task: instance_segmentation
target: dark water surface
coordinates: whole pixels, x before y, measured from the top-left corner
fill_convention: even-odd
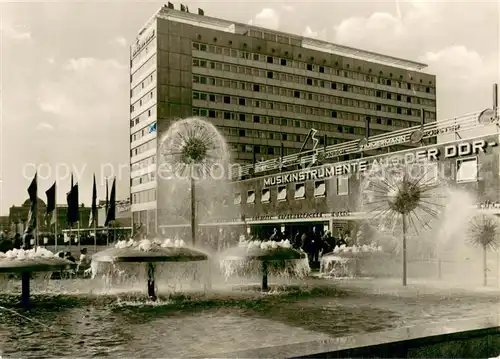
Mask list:
[[[162,357],[192,357],[276,345],[281,345],[384,330],[426,322],[486,315],[498,312],[498,292],[476,293],[463,292],[455,293],[429,292],[416,294],[405,291],[406,295],[396,292],[377,293],[361,286],[323,285],[319,282],[300,288],[291,288],[277,293],[265,295],[252,290],[234,293],[180,295],[154,303],[149,302],[141,295],[100,296],[94,295],[35,295],[32,299],[34,307],[26,312],[17,306],[18,297],[10,294],[0,294],[0,356],[25,358],[42,357],[94,357],[98,356],[155,358]]]

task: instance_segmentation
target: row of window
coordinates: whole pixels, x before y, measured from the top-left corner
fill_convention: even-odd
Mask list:
[[[147,77],[140,83],[133,88],[130,93],[130,97],[132,98],[142,91],[145,88],[156,81],[157,77],[157,72],[155,71]]]
[[[156,163],[156,154],[146,158],[139,161],[137,161],[131,164],[131,172],[132,172],[145,168],[149,167],[151,165]]]
[[[130,79],[130,83],[134,83],[140,79],[142,79],[146,73],[146,72],[150,71],[154,71],[154,69],[153,65],[155,65],[156,67],[157,55],[155,54],[149,59],[131,75]]]
[[[296,40],[292,37],[281,34],[277,34],[270,32],[267,31],[249,30],[248,35],[256,38],[263,39],[269,41],[276,42],[284,44],[293,44],[292,39],[298,42],[297,45],[300,41],[301,40]]]
[[[329,123],[310,121],[296,120],[257,114],[235,113],[237,112],[224,111],[213,109],[206,109],[194,107],[193,114],[205,117],[244,121],[274,125],[285,126],[290,126],[308,129],[313,128],[321,130],[325,130],[336,131],[337,125]],[[359,114],[332,110],[318,109],[319,116],[326,117],[326,114],[331,115],[327,117],[343,120],[360,121],[364,122],[359,125],[365,127],[365,120],[372,121],[372,117]],[[375,117],[372,123],[383,125],[405,128],[416,125],[410,121],[396,120],[388,118]],[[228,97],[214,94],[202,93],[195,92],[192,96],[200,99],[217,100],[218,96],[224,99]],[[298,105],[285,104],[285,111],[299,113],[302,106]],[[266,101],[252,100],[253,107],[260,107],[270,103]],[[373,136],[376,132],[371,132]]]
[[[432,80],[426,85],[421,79],[419,84],[408,82],[413,79],[409,76],[405,79],[401,74],[399,79],[393,79],[393,73],[385,74],[381,71],[377,74],[373,74],[371,69],[368,69],[368,74],[363,74],[360,66],[355,70],[340,69],[323,65],[317,65],[301,61],[271,56],[240,50],[224,47],[193,42],[193,49],[195,50],[208,52],[216,54],[272,64],[307,70],[313,72],[344,77],[362,81],[375,83],[423,92],[434,93],[436,89],[427,85],[432,85]],[[345,67],[349,69],[349,63]],[[336,62],[335,66],[340,65]]]
[[[132,212],[132,219],[134,224],[137,224],[145,226],[147,228],[151,228],[151,230],[156,229],[157,225],[156,224],[157,213],[156,209],[152,209],[148,210],[136,211]]]
[[[146,136],[154,132],[156,132],[156,123],[154,123],[144,127],[131,135],[130,138],[131,142],[137,141],[138,140],[145,136]]]
[[[469,182],[474,182],[478,180],[478,161],[477,157],[470,157],[456,160],[456,182],[460,183]],[[156,200],[156,190],[152,189],[139,192],[132,194],[132,203],[144,203]],[[340,196],[349,195],[349,180],[348,176],[340,176],[336,178],[336,195]],[[434,167],[426,169],[425,178],[423,183],[429,184],[436,181],[439,175],[437,162]],[[319,180],[314,182],[314,189],[313,193],[314,197],[322,197],[326,196],[326,184],[324,180]],[[306,183],[302,182],[293,185],[295,190],[293,195],[293,199],[301,199],[306,198]],[[156,176],[154,172],[135,178],[131,179],[131,186],[142,184],[155,180]],[[285,185],[277,186],[276,201],[284,201],[288,199],[288,194],[289,186]],[[269,203],[271,200],[271,192],[273,187],[261,190],[260,203]],[[246,204],[252,204],[256,202],[256,194],[255,190],[248,190],[246,198]],[[236,205],[242,204],[242,196],[241,192],[236,192],[233,203]],[[364,190],[371,191],[368,187]]]
[[[421,110],[385,105],[376,103],[320,94],[314,94],[303,91],[289,89],[283,87],[267,86],[256,84],[246,83],[250,86],[245,86],[245,91],[260,91],[265,88],[275,95],[319,102],[322,105],[326,104],[349,106],[354,109],[359,108],[361,112],[363,109],[400,114],[409,116],[420,117]],[[307,114],[311,114],[319,116],[335,117],[337,112],[324,108],[289,104],[284,102],[276,102],[266,101],[249,98],[214,94],[214,102],[244,106],[252,106],[284,111],[292,111]],[[205,85],[231,87],[231,83],[241,84],[241,81],[233,81],[212,77],[193,75],[193,83],[197,83]],[[432,120],[435,119],[435,113],[431,112],[427,112],[426,117]]]
[[[198,67],[227,72],[231,72],[256,77],[279,80],[285,82],[289,82],[297,84],[317,87],[334,90],[352,92],[358,94],[398,101],[435,107],[436,101],[423,98],[409,96],[363,87],[338,82],[328,81],[291,74],[283,73],[267,70],[260,68],[255,68],[243,66],[238,66],[230,64],[199,59],[193,59],[193,67]],[[266,88],[262,86],[261,92],[266,92]],[[267,91],[269,94],[274,92]]]
[[[156,172],[154,171],[140,176],[139,177],[131,178],[130,183],[130,185],[131,187],[147,183],[151,182],[156,180]]]
[[[130,126],[131,128],[151,119],[151,117],[156,117],[157,109],[156,105],[154,103],[152,106],[147,109],[146,109],[136,117],[134,119],[130,120]]]
[[[150,190],[139,191],[141,192],[132,193],[132,204],[146,203],[156,201],[156,189],[148,189]]]
[[[237,127],[217,126],[222,133],[226,136],[257,138],[272,140],[302,142],[306,139],[306,135],[302,134],[296,134],[279,132],[262,130],[254,130]],[[332,132],[345,133],[359,135],[365,135],[365,128],[338,125],[334,124],[324,124],[328,126],[322,126],[324,130]],[[193,114],[196,116],[200,116],[207,117],[205,116],[208,112],[210,119],[213,115],[214,110],[198,109],[194,109]],[[328,137],[327,140],[327,145],[337,144],[342,142],[340,138],[339,139]],[[370,135],[385,133],[385,131],[377,130],[370,130]],[[323,145],[323,136],[319,136],[319,140],[321,145]],[[319,125],[319,123],[312,122],[313,125]],[[216,112],[216,115],[222,112]],[[318,129],[319,126],[313,128]]]
[[[144,152],[157,147],[156,142],[156,138],[152,140],[144,143],[144,144],[141,145],[132,149],[131,150],[131,157],[136,156]]]
[[[156,47],[156,42],[151,41],[157,37],[152,37],[147,46],[143,47],[135,56],[131,61],[130,64],[131,68],[135,66],[145,58],[153,51],[155,51]]]
[[[268,140],[288,141],[301,143],[305,141],[307,135],[296,134],[277,132],[257,130],[229,127],[217,126],[219,129],[225,136],[253,138],[258,138]],[[364,134],[364,129],[345,126],[339,126],[340,132],[344,131],[346,133],[361,135]],[[327,145],[331,145],[350,140],[348,139],[344,140],[335,138],[327,137]],[[324,137],[321,136],[318,138],[320,146],[324,144]]]
[[[348,177],[336,177],[337,186],[336,187],[336,194],[339,196],[349,195],[349,184]],[[298,200],[301,199],[305,199],[307,195],[306,186],[306,182],[303,182],[294,184],[292,188],[294,189],[292,199]],[[318,198],[325,197],[327,193],[326,182],[323,180],[314,181],[314,186],[313,197]],[[275,196],[277,202],[289,200],[288,193],[291,188],[285,184],[277,187]],[[261,203],[270,203],[272,200],[272,190],[274,192],[273,187],[262,189],[258,200]],[[245,204],[253,204],[257,202],[256,190],[250,190],[246,192]],[[238,191],[234,197],[233,202],[235,205],[239,205],[243,203],[242,194]]]
[[[130,112],[132,113],[138,110],[144,105],[148,104],[151,100],[154,100],[156,93],[157,92],[153,90],[143,96],[137,101],[133,104],[132,104],[130,108]]]
[[[469,157],[471,158],[460,159],[456,160],[456,181],[460,183],[477,181],[478,177],[478,162],[477,157]],[[336,188],[336,195],[340,196],[349,194],[349,180],[347,176],[340,176],[336,178],[337,185]],[[295,183],[292,188],[294,188],[293,199],[305,199],[307,194],[306,187],[306,183]],[[324,180],[314,181],[314,189],[313,193],[314,197],[322,197],[326,196],[326,184]],[[287,185],[278,185],[276,193],[276,201],[286,201],[289,189]],[[434,171],[427,169],[426,175],[423,183],[429,184],[438,180],[437,163],[434,167]],[[269,203],[271,200],[271,192],[272,188],[266,188],[261,190],[260,203]],[[248,190],[245,203],[250,204],[256,203],[256,194],[255,190]],[[242,203],[242,195],[239,191],[234,198],[234,204],[238,205]]]

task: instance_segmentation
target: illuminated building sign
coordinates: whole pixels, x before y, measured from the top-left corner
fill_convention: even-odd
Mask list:
[[[299,172],[291,172],[263,178],[264,187],[312,180],[329,179],[338,176],[361,173],[380,166],[387,166],[393,163],[402,163],[409,164],[430,161],[437,161],[441,159],[448,159],[472,155],[485,152],[487,147],[494,147],[499,144],[494,140],[479,139],[466,142],[456,143],[438,147],[423,148],[419,150],[391,155],[372,159],[351,161],[338,164],[330,164],[315,168],[303,170]]]
[[[416,132],[421,130],[417,130],[411,133],[371,142],[364,143],[360,146],[359,146],[361,150],[370,150],[377,149],[385,147],[413,142],[412,140],[412,136]],[[458,131],[461,128],[460,124],[456,124],[441,128],[429,129],[422,131],[420,138],[427,138],[445,134]]]
[[[133,48],[132,53],[132,57],[134,57],[155,35],[155,30],[153,29],[152,31],[143,38],[141,39],[137,39],[136,43]]]

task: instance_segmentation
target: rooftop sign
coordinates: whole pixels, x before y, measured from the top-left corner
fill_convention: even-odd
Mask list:
[[[300,165],[304,163],[314,163],[319,159],[330,159],[345,155],[359,153],[364,151],[389,147],[395,145],[419,143],[423,139],[432,138],[441,135],[474,129],[483,126],[499,121],[497,116],[493,116],[491,120],[485,123],[479,121],[479,116],[484,112],[470,114],[465,116],[444,121],[429,123],[423,126],[417,126],[410,128],[374,136],[366,139],[354,140],[313,150],[314,151],[307,151],[265,161],[258,162],[254,165],[241,166],[232,173],[232,177],[237,180],[239,176],[249,175],[253,167],[255,174],[282,169],[291,166]]]

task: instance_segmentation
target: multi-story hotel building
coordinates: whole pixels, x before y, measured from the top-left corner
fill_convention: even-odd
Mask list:
[[[131,48],[130,72],[131,194],[133,221],[145,225],[151,233],[158,226],[157,181],[155,174],[158,140],[174,120],[191,116],[205,117],[219,128],[231,147],[234,161],[244,163],[292,154],[300,150],[311,129],[317,130],[321,145],[332,145],[409,127],[436,120],[436,77],[420,71],[427,65],[308,38],[205,16],[202,11],[194,14],[164,6],[152,17],[140,32]],[[347,155],[341,159],[356,158],[357,155]],[[404,148],[395,144],[393,150]]]

